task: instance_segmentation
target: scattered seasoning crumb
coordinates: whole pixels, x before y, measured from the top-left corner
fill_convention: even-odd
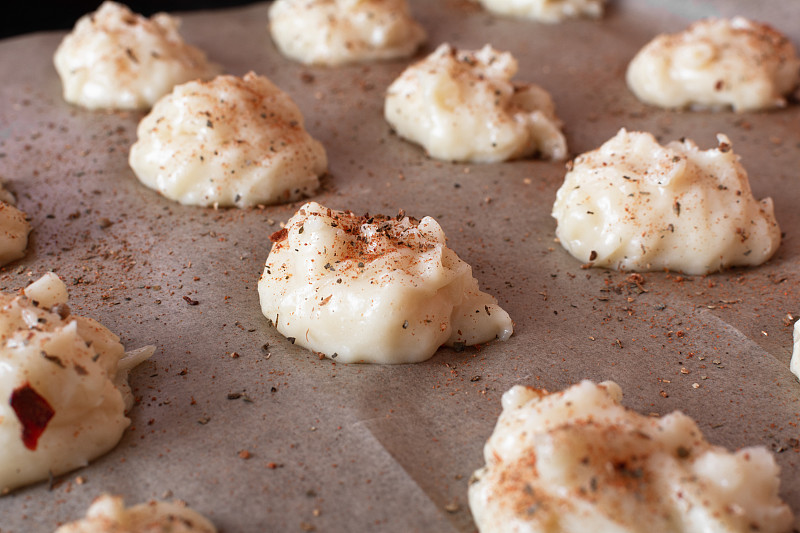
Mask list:
[[[242,393],[228,393],[227,395],[227,399],[230,400],[236,400],[241,398],[242,397]]]
[[[300,526],[303,531],[309,532],[316,531],[316,527],[312,524],[306,522],[302,522],[301,521]]]
[[[209,423],[210,419],[209,417],[203,417],[197,420],[197,423],[201,425],[205,425]]]
[[[449,513],[455,513],[459,511],[460,509],[460,505],[456,502],[452,502],[446,505],[445,506],[445,510]]]
[[[238,452],[239,459],[240,458],[246,460],[252,457],[251,453],[247,450],[242,450]]]
[[[87,478],[81,475],[80,475],[75,478],[75,483],[78,485],[83,485],[87,482]]]
[[[481,376],[479,375],[475,375],[477,376],[473,376],[470,380],[472,382],[477,382],[481,380]]]
[[[183,300],[187,302],[189,305],[194,306],[195,306],[199,304],[199,301],[195,300],[190,297],[185,295],[184,297],[183,295]]]

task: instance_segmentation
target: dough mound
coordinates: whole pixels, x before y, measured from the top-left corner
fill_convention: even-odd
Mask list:
[[[62,81],[64,98],[67,102],[91,109],[147,109],[176,85],[199,78],[207,80],[220,72],[219,66],[208,62],[203,52],[185,43],[178,32],[179,20],[161,12],[148,19],[132,12],[124,5],[106,0],[97,11],[80,18],[72,32],[65,37],[55,53],[54,64]]]
[[[550,95],[537,85],[510,82],[517,70],[517,62],[510,53],[497,51],[488,45],[477,51],[459,51],[444,43],[433,53],[422,61],[408,68],[389,86],[384,108],[385,118],[400,136],[419,144],[434,158],[453,161],[474,162],[496,162],[535,155],[546,159],[561,160],[567,158],[567,146]]]
[[[15,197],[0,184],[0,267],[24,256],[27,246],[31,226],[27,219],[26,214],[15,207]]]
[[[729,267],[758,265],[768,260],[778,248],[782,236],[769,198],[758,201],[753,197],[746,172],[726,137],[720,134],[718,148],[701,151],[691,139],[660,146],[650,133],[621,131],[596,150],[577,156],[557,194],[552,214],[558,222],[556,234],[563,246],[575,257],[594,266],[623,270],[643,271],[668,269],[691,274],[706,274]]]
[[[131,148],[129,162],[140,181],[168,198],[184,204],[204,206],[233,206],[244,207],[293,201],[313,193],[319,186],[319,176],[327,171],[327,158],[323,146],[305,131],[303,115],[291,98],[266,78],[250,72],[241,78],[225,74],[207,82],[191,82],[175,87],[171,94],[163,98],[140,123],[137,130],[138,140]]]
[[[503,409],[494,431],[484,448],[486,466],[476,471],[470,481],[469,504],[480,533],[522,532],[597,533],[703,532],[738,533],[749,531],[787,533],[792,530],[792,510],[779,499],[779,469],[771,453],[764,447],[744,448],[733,453],[707,442],[693,419],[677,411],[659,418],[641,415],[620,405],[622,392],[617,383],[584,381],[554,395],[531,387],[515,386],[502,396]]]
[[[741,17],[730,19],[706,19],[695,23],[681,33],[658,36],[644,47],[631,62],[627,71],[627,83],[632,92],[645,103],[666,108],[700,108],[722,109],[731,107],[738,112],[784,107],[786,103],[785,97],[800,81],[800,61],[790,40],[768,25],[756,23]]]
[[[519,18],[525,18],[546,23],[558,23],[568,18],[583,17],[599,18],[603,15],[605,0],[476,0],[489,11],[501,15]]]
[[[396,217],[356,215],[350,212],[335,211],[312,202],[301,207],[283,229],[272,235],[273,245],[258,286],[262,312],[281,332],[298,344],[340,362],[353,363],[363,362],[391,364],[418,362],[430,358],[441,345],[462,346],[509,338],[513,328],[510,318],[493,297],[480,291],[469,266],[447,247],[442,229],[433,218],[425,217],[420,222],[401,213]]]
[[[425,39],[425,31],[412,17],[406,0],[276,0],[269,10],[271,35],[282,54],[301,63],[335,66],[351,63],[390,59],[411,56]]]
[[[216,533],[216,528],[204,517],[181,503],[153,501],[126,508],[121,497],[103,494],[92,503],[85,519],[67,524],[58,528],[54,533]]]
[[[71,315],[67,306],[67,286],[54,274],[48,273],[17,295],[0,294],[0,405],[0,493],[87,465],[89,461],[107,452],[116,445],[130,422],[124,412],[134,404],[127,382],[128,370],[154,353],[152,346],[126,354],[117,336],[92,319]]]

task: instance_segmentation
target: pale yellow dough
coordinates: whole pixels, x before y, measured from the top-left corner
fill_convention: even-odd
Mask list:
[[[790,40],[772,27],[740,17],[730,19],[707,19],[696,22],[682,33],[658,35],[634,57],[627,70],[627,83],[635,95],[645,103],[667,108],[701,108],[722,109],[730,107],[739,112],[785,107],[786,97],[800,82],[800,60]]]
[[[427,58],[407,68],[388,88],[384,108],[385,118],[399,135],[422,146],[431,157],[444,160],[470,162],[496,162],[536,155],[544,159],[560,160],[567,158],[567,144],[550,95],[536,84],[511,82],[518,68],[516,59],[509,53],[496,50],[489,45],[475,51],[458,50],[444,43]]]
[[[585,381],[554,394],[529,387],[515,386],[502,396],[503,411],[484,449],[485,466],[474,473],[469,489],[469,504],[480,533],[748,533],[787,533],[792,530],[792,510],[779,498],[779,469],[772,454],[765,446],[751,447],[731,452],[707,442],[693,419],[677,411],[659,418],[641,415],[621,405],[622,391],[613,381],[597,384]]]
[[[66,285],[54,274],[48,273],[18,294],[0,294],[0,425],[0,492],[4,493],[18,487],[64,473],[82,466],[113,448],[130,422],[124,413],[134,402],[127,383],[128,370],[154,353],[152,346],[126,354],[116,335],[93,319],[69,314]],[[38,439],[30,439],[29,422],[36,419],[45,428]]]
[[[87,512],[86,518],[60,527],[54,533],[216,533],[216,529],[211,522],[197,512],[178,502],[168,502],[152,501],[126,508],[121,497],[104,494],[94,501]]]
[[[641,271],[668,269],[693,274],[704,274],[734,266],[755,266],[767,261],[777,249],[781,240],[781,232],[774,215],[771,198],[756,200],[751,191],[747,174],[727,137],[718,134],[718,147],[701,151],[691,139],[661,146],[650,133],[621,131],[596,150],[578,156],[571,165],[557,196],[552,212],[557,221],[556,234],[563,246],[580,261],[599,267]]]
[[[55,54],[54,63],[62,82],[64,98],[68,102],[90,109],[148,109],[160,98],[171,91],[175,85],[196,79],[207,79],[219,73],[220,67],[208,61],[203,52],[185,43],[178,32],[179,20],[161,12],[148,19],[132,12],[124,5],[106,0],[98,10],[79,19],[72,32],[63,39]]]
[[[393,364],[419,362],[430,358],[441,345],[462,346],[508,339],[513,331],[511,319],[492,296],[481,291],[470,267],[446,246],[443,230],[432,217],[418,221],[409,217],[357,216],[352,213],[332,210],[311,201],[301,207],[281,231],[272,236],[273,244],[258,286],[262,312],[281,332],[295,343],[340,362]]]
[[[407,57],[413,54],[425,38],[425,31],[412,17],[407,0],[275,0],[269,10],[270,21],[269,28],[274,41],[283,55],[301,63],[334,66],[352,63]]]
[[[138,140],[131,148],[129,163],[141,182],[171,199],[187,205],[244,207],[293,201],[313,193],[319,187],[319,176],[327,171],[327,157],[323,146],[306,132],[302,113],[290,97],[265,77],[251,72],[242,77],[224,75],[207,82],[190,82],[176,87],[173,92],[159,101],[150,113],[141,121],[137,130]]]
[[[27,219],[26,214],[15,207],[15,197],[0,184],[0,267],[24,256],[26,251],[31,226]]]
[[[598,18],[602,16],[606,0],[475,0],[485,7],[489,11],[501,15],[519,18],[525,18],[546,23],[557,23],[569,18],[582,17]]]

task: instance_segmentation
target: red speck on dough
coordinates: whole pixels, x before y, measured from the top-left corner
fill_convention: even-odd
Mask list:
[[[10,404],[23,426],[22,439],[25,447],[32,451],[36,450],[38,441],[55,413],[49,403],[32,388],[28,382],[13,391],[10,400]]]
[[[288,235],[288,230],[285,228],[283,228],[270,235],[270,242],[277,243],[283,241]]]

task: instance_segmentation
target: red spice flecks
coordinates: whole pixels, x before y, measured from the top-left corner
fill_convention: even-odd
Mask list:
[[[17,416],[23,427],[22,438],[25,447],[35,452],[38,441],[55,413],[50,404],[31,387],[29,382],[13,391],[10,400],[10,404]]]
[[[284,240],[288,235],[288,230],[285,228],[283,228],[270,235],[270,241],[274,243],[278,243]]]

